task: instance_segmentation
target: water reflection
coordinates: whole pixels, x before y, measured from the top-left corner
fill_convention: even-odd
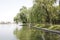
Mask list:
[[[0,40],[16,40],[18,39],[14,36],[13,31],[17,28],[19,28],[20,30],[21,27],[15,24],[7,24],[9,25],[5,24],[3,24],[1,25],[0,23]]]

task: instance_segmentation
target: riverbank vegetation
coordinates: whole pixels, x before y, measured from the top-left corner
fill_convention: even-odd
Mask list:
[[[55,30],[60,31],[60,24],[59,26],[60,22],[59,23],[60,19],[60,5],[58,6],[54,6],[54,3],[57,1],[55,0],[33,0],[33,4],[34,3],[32,7],[28,9],[24,6],[21,8],[19,13],[14,17],[14,21],[17,23],[21,22],[23,25],[22,24],[22,29],[18,30],[17,28],[14,32],[14,33],[19,40],[60,40],[59,36],[60,37],[58,34],[47,32],[45,32],[41,30],[34,29],[33,27],[46,28],[50,30]]]

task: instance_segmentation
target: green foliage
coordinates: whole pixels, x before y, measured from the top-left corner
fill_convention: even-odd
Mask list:
[[[59,21],[60,21],[60,10],[59,12],[60,8],[59,6],[54,7],[56,6],[53,6],[53,4],[57,1],[55,0],[34,0],[34,4],[33,7],[32,7],[29,9],[27,9],[27,8],[23,6],[20,10],[20,11],[16,16],[15,18],[14,16],[14,21],[17,23],[21,22],[22,24],[23,22],[24,27],[23,25],[21,30],[16,29],[14,33],[15,33],[15,34],[19,40],[59,40],[59,35],[48,32],[40,31],[42,30],[37,30],[31,27],[33,27],[36,26],[34,27],[46,28],[50,30],[60,30],[60,25],[55,25],[58,24],[60,23]],[[58,22],[59,22],[59,23],[58,23]]]
[[[20,11],[16,16],[14,19],[15,22],[16,20],[17,24],[19,22],[26,23],[27,21],[27,17],[26,16],[27,12],[27,8],[23,6],[20,10]]]

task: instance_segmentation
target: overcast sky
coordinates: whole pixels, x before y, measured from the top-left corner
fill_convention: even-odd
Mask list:
[[[33,5],[33,1],[31,0],[0,0],[0,21],[6,21],[4,22],[9,21],[13,21],[14,16],[19,12],[19,10],[22,6],[31,7]]]
[[[0,21],[6,21],[4,22],[9,21],[13,21],[14,16],[18,13],[20,8],[23,6],[25,6],[29,8],[30,7],[33,5],[33,1],[31,0],[0,0]]]

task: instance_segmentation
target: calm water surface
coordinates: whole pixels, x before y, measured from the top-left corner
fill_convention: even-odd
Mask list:
[[[19,27],[15,24],[0,24],[0,40],[17,40],[16,36],[13,34],[13,31],[17,28],[21,28],[19,25]]]

